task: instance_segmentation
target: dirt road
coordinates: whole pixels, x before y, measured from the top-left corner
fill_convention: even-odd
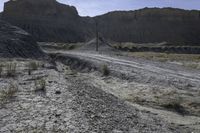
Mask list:
[[[145,83],[149,83],[158,85],[167,86],[173,86],[180,89],[186,89],[199,90],[200,88],[200,71],[196,70],[191,70],[184,68],[180,66],[174,65],[167,63],[162,63],[160,62],[158,63],[150,61],[146,61],[133,58],[124,58],[126,57],[121,58],[117,56],[112,56],[93,53],[73,52],[61,52],[67,57],[74,57],[88,61],[92,61],[95,64],[103,65],[101,64],[107,64],[112,72],[112,74],[118,75],[120,73],[129,79],[134,79],[134,81]]]

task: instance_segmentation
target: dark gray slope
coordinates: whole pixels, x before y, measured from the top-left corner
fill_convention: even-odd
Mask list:
[[[0,22],[0,57],[9,57],[7,58],[14,57],[33,58],[41,58],[45,56],[45,55],[41,49],[39,47],[36,42],[28,33],[17,27],[11,25],[5,22],[1,21]]]

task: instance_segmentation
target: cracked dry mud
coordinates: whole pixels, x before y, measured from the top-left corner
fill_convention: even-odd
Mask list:
[[[75,72],[71,70],[66,66],[60,63],[57,63],[56,68],[50,64],[46,62],[44,66],[32,72],[32,75],[28,75],[26,68],[27,60],[19,60],[17,64],[17,76],[13,78],[6,78],[4,77],[0,78],[0,82],[1,86],[5,86],[12,82],[18,85],[18,91],[10,98],[0,105],[0,132],[4,133],[15,132],[23,132],[27,133],[36,132],[105,132],[112,132],[116,133],[125,132],[129,132],[133,133],[138,132],[164,132],[168,133],[173,132],[182,132],[193,131],[190,129],[181,127],[174,124],[173,125],[163,120],[155,114],[147,111],[142,111],[113,95],[104,91],[100,88],[87,80],[87,75]],[[46,83],[45,91],[36,91],[35,80],[39,80],[41,79],[45,79]],[[99,76],[98,72],[96,76]]]

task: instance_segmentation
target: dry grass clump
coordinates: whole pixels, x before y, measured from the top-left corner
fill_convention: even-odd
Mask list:
[[[182,115],[188,114],[188,113],[183,105],[184,102],[182,97],[179,96],[176,91],[173,91],[169,92],[167,95],[166,93],[167,98],[166,96],[167,99],[163,100],[160,101],[160,106],[163,107],[168,110],[177,112],[178,113]]]
[[[174,101],[166,104],[163,104],[162,106],[167,109],[170,110],[174,111],[182,115],[188,114],[187,113],[185,109],[179,102]]]
[[[141,104],[142,104],[146,102],[145,99],[139,96],[129,96],[131,97],[126,98],[126,100],[134,103]]]
[[[200,69],[200,61],[199,63],[191,62],[186,63],[188,62],[183,62],[183,66],[195,69]]]
[[[45,92],[46,90],[46,80],[44,79],[39,79],[41,80],[36,80],[35,83],[35,91],[41,91]]]
[[[1,63],[0,65],[0,77],[2,77],[3,69],[3,65]]]
[[[30,62],[29,65],[28,65],[31,70],[38,70],[39,64],[40,63],[34,62]]]
[[[6,73],[7,77],[12,77],[16,76],[16,72],[17,64],[12,62],[8,63],[6,65]]]
[[[18,90],[18,86],[13,84],[14,83],[10,83],[8,86],[3,88],[0,92],[0,102],[2,103],[14,97],[14,96],[17,92]]]
[[[103,74],[103,76],[108,76],[110,73],[110,71],[108,67],[106,67],[108,66],[104,64],[101,68],[101,70]]]

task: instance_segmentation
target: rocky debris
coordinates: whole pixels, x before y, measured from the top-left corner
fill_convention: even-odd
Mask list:
[[[0,57],[14,57],[33,58],[41,58],[45,57],[45,55],[41,49],[39,47],[36,42],[31,36],[30,34],[19,28],[11,25],[5,22],[1,21],[0,22]]]
[[[132,108],[124,102],[119,100],[119,99],[112,95],[104,92],[102,90],[88,84],[81,80],[77,79],[77,80],[72,81],[72,86],[68,88],[72,94],[76,94],[76,98],[75,101],[79,106],[78,110],[82,109],[81,110],[84,114],[85,116],[88,120],[89,126],[88,131],[97,132],[125,132],[123,133],[135,132],[177,132],[175,128],[171,128],[171,130],[168,126],[170,125],[165,124],[160,120],[156,119],[150,115],[153,115],[151,114],[145,114],[145,112],[139,112],[139,110]],[[142,113],[142,115],[139,114]]]
[[[76,42],[81,42],[91,40],[95,35],[96,28],[95,27],[95,21],[99,22],[98,23],[98,28],[100,32],[106,39],[110,39],[117,42],[153,43],[162,42],[167,42],[173,45],[175,44],[184,45],[199,45],[200,35],[200,29],[199,25],[200,21],[200,11],[193,11],[179,9],[169,8],[146,8],[134,11],[116,11],[95,17],[83,17],[79,16],[77,11],[75,7],[70,6],[59,3],[54,0],[11,0],[6,2],[2,16],[3,19],[13,24],[22,28],[30,33],[39,41]]]

